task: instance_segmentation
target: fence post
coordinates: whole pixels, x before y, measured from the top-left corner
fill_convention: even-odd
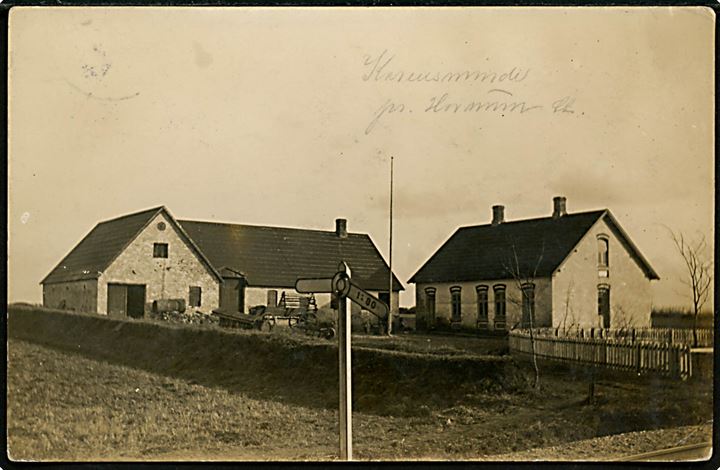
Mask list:
[[[691,375],[693,366],[690,352],[691,346],[687,344],[685,331],[664,330],[660,331],[629,329],[625,330],[625,335],[615,339],[613,331],[590,327],[587,331],[583,328],[575,330],[580,336],[553,336],[563,334],[558,328],[553,331],[549,328],[536,338],[535,351],[538,356],[565,361],[570,361],[594,367],[602,366],[635,372],[639,375],[650,372],[669,376],[674,379],[684,380]],[[525,332],[510,332],[509,343],[511,349],[530,354],[532,347],[529,335]],[[705,341],[712,333],[703,332]],[[634,342],[627,341],[632,337]],[[668,338],[672,343],[665,342]]]
[[[670,347],[672,352],[670,360],[670,374],[672,378],[679,378],[680,374],[679,373],[679,351],[678,346],[674,345]]]

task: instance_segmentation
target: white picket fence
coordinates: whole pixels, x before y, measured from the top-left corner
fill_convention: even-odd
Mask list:
[[[557,361],[591,365],[613,369],[630,371],[640,374],[653,373],[684,380],[691,376],[692,372],[690,345],[642,341],[632,342],[607,338],[598,338],[549,336],[534,330],[534,349],[537,357]],[[509,333],[509,345],[511,352],[533,354],[529,330],[514,330]]]
[[[632,343],[639,342],[656,342],[666,344],[694,346],[694,337],[692,329],[656,328],[613,328],[609,329],[603,328],[575,328],[564,330],[560,328],[537,328],[533,330],[540,336],[603,339],[610,339]],[[697,336],[697,347],[712,347],[714,343],[714,330],[709,328],[700,328],[696,330]]]

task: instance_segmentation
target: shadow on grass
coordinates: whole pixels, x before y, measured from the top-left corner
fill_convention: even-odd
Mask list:
[[[267,334],[251,331],[232,331],[215,328],[165,324],[149,321],[108,318],[104,316],[11,306],[8,310],[8,336],[119,365],[129,366],[211,387],[220,387],[259,399],[277,400],[305,407],[336,409],[338,404],[338,372],[337,349],[334,343],[282,334]],[[353,406],[355,411],[379,415],[418,416],[425,414],[427,409],[446,408],[462,401],[466,396],[481,393],[513,392],[526,386],[525,376],[508,357],[415,354],[366,348],[353,348]]]
[[[540,359],[541,385],[539,390],[531,389],[522,390],[518,399],[534,409],[534,404],[542,404],[538,409],[544,409],[556,415],[566,415],[581,420],[591,426],[597,436],[601,436],[627,432],[703,423],[712,418],[712,381],[700,378],[694,378],[684,381],[651,374],[638,375],[628,371],[598,368],[594,370],[583,366]],[[527,371],[531,370],[529,358],[515,363]],[[589,396],[590,384],[594,377],[594,397]]]

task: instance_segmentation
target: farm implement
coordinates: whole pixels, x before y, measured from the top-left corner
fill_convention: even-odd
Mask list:
[[[218,309],[212,312],[219,318],[219,326],[233,328],[254,329],[267,332],[272,331],[278,326],[288,327],[293,330],[303,333],[307,335],[331,339],[335,336],[335,326],[333,320],[322,320],[318,318],[316,305],[314,297],[287,296],[283,293],[278,305],[273,307],[269,306],[259,305],[251,308],[248,314],[237,312],[226,312]]]
[[[276,318],[272,315],[257,311],[247,314],[239,312],[227,312],[220,310],[214,310],[213,314],[219,318],[219,326],[231,328],[256,329],[262,331],[271,331],[276,324]]]

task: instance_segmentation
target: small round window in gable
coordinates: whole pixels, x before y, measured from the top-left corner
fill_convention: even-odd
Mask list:
[[[166,224],[163,222],[159,222],[157,225],[158,230],[163,231],[166,229]]]

